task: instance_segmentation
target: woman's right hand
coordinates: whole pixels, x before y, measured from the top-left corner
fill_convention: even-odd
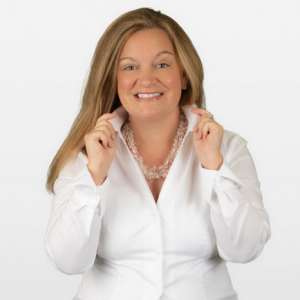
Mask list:
[[[114,113],[106,113],[99,117],[94,128],[84,136],[84,141],[88,157],[88,168],[94,180],[96,185],[101,184],[105,179],[110,166],[114,158],[116,151],[116,138],[117,134],[109,120],[117,115]]]

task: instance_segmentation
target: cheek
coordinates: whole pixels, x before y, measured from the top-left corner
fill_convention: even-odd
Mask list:
[[[172,74],[172,75],[165,78],[165,83],[168,87],[171,90],[175,93],[177,94],[177,93],[181,92],[181,81],[180,76],[179,76],[176,74]]]
[[[132,86],[132,79],[128,76],[121,76],[121,75],[117,77],[117,82],[118,92],[120,93],[124,93],[128,91]]]

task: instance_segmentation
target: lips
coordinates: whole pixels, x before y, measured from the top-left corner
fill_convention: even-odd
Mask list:
[[[161,92],[139,92],[140,93],[136,93],[134,96],[139,99],[154,99],[159,97],[163,95],[163,93]]]

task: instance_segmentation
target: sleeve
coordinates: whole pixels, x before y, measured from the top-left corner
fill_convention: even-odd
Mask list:
[[[223,155],[223,163],[219,170],[210,170],[206,169],[201,166],[201,171],[205,179],[206,187],[210,188],[211,193],[207,200],[210,207],[210,215],[216,238],[217,247],[219,254],[224,260],[239,263],[246,263],[256,258],[262,251],[265,244],[269,239],[271,235],[269,217],[263,205],[262,195],[256,169],[251,155],[247,147],[247,141],[237,134],[231,141],[225,155]]]
[[[85,162],[84,166],[76,176],[67,176],[63,174],[67,172],[61,172],[54,184],[54,194],[51,200],[51,211],[44,240],[46,252],[56,267],[62,272],[66,274],[79,274],[84,272],[92,266],[95,260],[100,234],[102,217],[104,212],[104,206],[101,198],[105,188],[109,183],[108,176],[101,185],[96,185],[87,167]]]

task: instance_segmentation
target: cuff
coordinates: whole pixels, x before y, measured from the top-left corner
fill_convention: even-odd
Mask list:
[[[223,160],[223,163],[219,169],[217,170],[212,170],[204,168],[204,167],[200,164],[201,173],[211,181],[212,181],[213,185],[216,186],[222,185],[222,189],[231,188],[234,186],[239,189],[243,186],[243,183],[237,176],[229,166],[227,162]]]
[[[86,162],[78,175],[74,179],[74,183],[78,188],[79,186],[80,192],[84,195],[92,194],[89,198],[88,205],[92,207],[97,207],[99,203],[101,198],[102,198],[101,195],[107,187],[109,185],[110,181],[109,176],[107,176],[105,180],[100,185],[96,185],[88,168]]]
[[[202,179],[206,183],[204,185],[206,189],[210,189],[207,192],[208,197],[206,199],[210,206],[217,212],[222,214],[226,217],[231,217],[241,204],[239,194],[241,189],[244,184],[237,176],[232,169],[231,169],[226,161],[224,161],[219,170],[212,170],[204,168],[201,165]],[[217,197],[213,196],[212,192],[216,193]]]

